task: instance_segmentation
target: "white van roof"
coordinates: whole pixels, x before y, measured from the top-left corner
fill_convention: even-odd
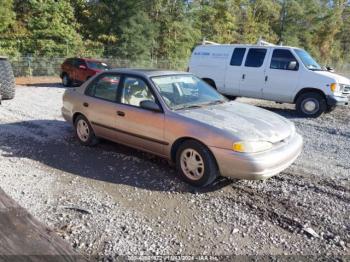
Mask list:
[[[204,47],[213,48],[228,47],[226,48],[233,47],[238,47],[255,48],[275,48],[292,49],[298,49],[300,48],[290,46],[272,45],[266,45],[248,44],[202,44],[197,46],[198,47]]]

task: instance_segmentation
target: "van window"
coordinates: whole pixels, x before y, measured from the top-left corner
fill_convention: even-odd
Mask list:
[[[233,66],[241,66],[242,64],[243,59],[246,51],[246,48],[235,48],[231,59],[230,65]]]
[[[285,70],[290,70],[297,71],[298,69],[298,63],[296,59],[292,53],[288,50],[282,49],[275,49],[273,52],[270,68],[272,69]]]
[[[257,48],[251,48],[248,53],[245,64],[246,67],[260,67],[263,65],[264,61],[267,51],[267,49]]]

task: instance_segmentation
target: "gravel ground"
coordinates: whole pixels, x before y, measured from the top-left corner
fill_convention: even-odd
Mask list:
[[[350,112],[349,108],[340,108],[317,119],[304,119],[296,117],[292,106],[257,100],[243,99],[238,100],[261,106],[284,116],[293,121],[305,140],[304,150],[297,162],[279,175],[265,181],[239,181],[220,179],[213,187],[199,190],[191,187],[176,178],[174,170],[162,159],[116,144],[104,141],[95,148],[82,147],[75,139],[70,125],[64,122],[60,115],[61,99],[64,88],[42,87],[18,87],[15,100],[4,102],[0,109],[0,176],[2,188],[41,221],[51,227],[81,253],[93,259],[109,256],[138,255],[313,255],[350,256],[350,242]]]

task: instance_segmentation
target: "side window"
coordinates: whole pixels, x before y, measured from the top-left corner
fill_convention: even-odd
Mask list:
[[[140,107],[140,103],[143,101],[148,100],[155,101],[155,98],[147,85],[142,79],[134,77],[126,77],[123,84],[121,95],[121,103],[124,104]]]
[[[253,67],[257,68],[262,66],[264,62],[265,57],[267,52],[267,49],[259,48],[250,48],[245,62],[245,66],[248,67]]]
[[[106,74],[101,76],[97,80],[92,82],[87,88],[85,93],[86,95],[110,101],[115,102],[117,97],[117,91],[119,84],[120,80],[120,76],[114,75],[110,75]]]
[[[246,51],[246,48],[235,48],[231,59],[230,65],[233,66],[241,66],[243,61],[244,56]]]
[[[290,70],[297,71],[299,67],[299,65],[296,59],[292,53],[288,50],[282,49],[275,49],[273,52],[270,68],[273,69],[286,70]]]
[[[78,66],[84,65],[82,66],[86,66],[86,64],[84,60],[78,59],[77,61],[76,59],[75,67],[78,68],[80,67]]]
[[[68,59],[64,62],[67,66],[68,65],[72,66],[73,64],[73,59],[70,58]]]

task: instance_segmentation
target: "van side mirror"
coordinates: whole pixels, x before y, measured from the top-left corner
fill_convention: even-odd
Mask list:
[[[329,66],[326,66],[326,70],[333,73],[334,71],[335,73],[335,69]]]
[[[155,112],[160,112],[162,111],[159,105],[156,103],[150,100],[145,100],[140,102],[140,106],[141,108]]]
[[[298,62],[296,61],[293,61],[289,62],[288,66],[288,70],[297,71],[298,69]]]

